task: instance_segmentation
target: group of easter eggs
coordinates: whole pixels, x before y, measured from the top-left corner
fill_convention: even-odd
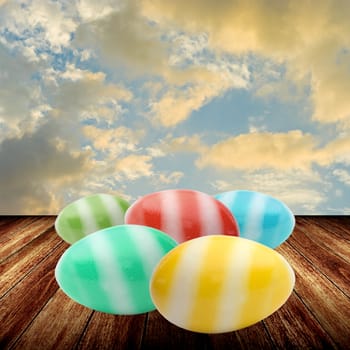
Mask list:
[[[61,289],[71,298],[82,305],[101,312],[120,315],[131,315],[157,310],[170,322],[186,330],[204,333],[220,333],[233,331],[255,324],[272,314],[284,304],[291,294],[295,283],[295,276],[291,267],[284,257],[274,250],[288,238],[294,229],[295,219],[290,209],[280,200],[259,192],[238,190],[223,193],[213,196],[197,191],[186,189],[172,189],[145,195],[131,204],[119,197],[107,194],[96,194],[79,199],[62,209],[56,220],[55,228],[59,236],[71,245],[60,258],[55,269],[55,277]]]

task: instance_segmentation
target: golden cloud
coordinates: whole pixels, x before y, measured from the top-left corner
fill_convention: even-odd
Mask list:
[[[310,171],[312,164],[317,164],[321,166],[328,166],[337,162],[350,163],[349,148],[350,150],[350,137],[345,134],[321,147],[319,140],[313,135],[308,133],[304,133],[300,130],[294,130],[284,133],[258,132],[254,132],[224,139],[210,146],[201,141],[200,135],[184,136],[174,138],[170,135],[160,143],[159,148],[164,152],[172,153],[185,152],[199,154],[195,164],[199,168],[211,167],[219,170],[234,170],[253,171],[265,169],[271,169],[283,171],[296,170]]]
[[[116,128],[106,129],[102,129],[92,125],[88,125],[83,128],[83,131],[86,137],[91,141],[94,148],[99,151],[102,151],[107,153],[105,157],[106,161],[114,160],[123,152],[127,151],[131,152],[136,150],[139,143],[144,134],[144,130],[133,130],[124,126]]]
[[[144,155],[131,154],[131,155],[125,157],[117,160],[115,164],[115,171],[117,175],[121,174],[129,180],[134,180],[141,177],[146,176],[151,176],[153,173],[152,169],[153,165],[151,162],[152,158],[150,157],[152,156]]]
[[[269,132],[244,134],[226,139],[215,144],[202,153],[196,164],[201,168],[208,166],[217,167],[221,169],[230,169],[234,168],[248,170],[268,168],[282,169],[301,168],[308,168],[311,163],[316,145],[314,138],[309,134],[304,134],[298,130],[285,133],[267,133]]]
[[[294,81],[304,81],[306,77],[311,76],[311,99],[314,105],[313,119],[323,123],[340,122],[345,125],[350,119],[350,100],[347,96],[350,86],[350,71],[348,67],[350,43],[350,1],[330,1],[326,0],[297,2],[293,1],[278,1],[262,0],[242,1],[244,0],[214,2],[209,0],[179,0],[175,2],[156,0],[142,0],[144,15],[155,20],[160,25],[168,26],[172,25],[192,33],[206,33],[211,47],[217,50],[241,55],[251,53],[260,55],[273,60],[278,63],[285,63],[287,70],[286,77]]]

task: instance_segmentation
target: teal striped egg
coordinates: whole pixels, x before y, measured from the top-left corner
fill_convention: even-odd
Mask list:
[[[58,261],[55,271],[56,281],[65,294],[80,304],[95,310],[112,314],[127,315],[143,313],[156,309],[150,297],[149,285],[152,272],[162,257],[176,246],[177,242],[165,233],[156,229],[139,225],[120,225],[98,231],[80,240],[68,248]]]
[[[284,242],[291,234],[295,225],[295,218],[291,210],[281,201],[271,196],[259,192],[243,190],[237,190],[218,194],[214,197],[227,206],[236,219],[239,227],[241,237],[253,240],[263,244],[271,248],[275,248]]]
[[[71,244],[92,233],[108,227],[124,224],[124,219],[125,213],[129,206],[129,203],[123,199],[117,196],[106,194],[96,194],[81,198],[65,207],[59,214],[55,222],[55,230],[62,239]]]

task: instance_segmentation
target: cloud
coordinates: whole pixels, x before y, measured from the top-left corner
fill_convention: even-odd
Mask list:
[[[295,215],[302,215],[319,213],[320,208],[327,202],[330,183],[324,180],[319,173],[309,170],[303,170],[283,171],[270,169],[268,170],[259,170],[247,173],[238,171],[210,183],[217,193],[236,190],[249,190],[261,192],[277,198],[287,204],[291,209]]]
[[[122,178],[129,180],[134,180],[144,176],[148,177],[152,176],[153,172],[153,165],[151,161],[153,159],[148,155],[144,155],[132,154],[122,158],[116,160],[115,167],[116,176],[122,176]]]
[[[313,78],[313,93],[312,98],[315,108],[313,115],[313,119],[325,123],[338,122],[346,128],[348,128],[350,124],[350,103],[347,92],[350,91],[350,72],[349,68],[350,54],[344,54],[339,54],[341,62],[337,62],[337,56],[332,57],[331,61],[324,64],[316,65]]]
[[[36,0],[22,4],[15,2],[8,2],[5,8],[6,13],[1,19],[3,26],[9,31],[22,40],[21,44],[28,48],[37,49],[49,49],[54,52],[58,53],[62,52],[62,48],[67,46],[70,43],[72,32],[73,34],[77,26],[74,8],[69,2],[64,3],[42,0]]]
[[[340,181],[346,185],[350,186],[350,173],[347,171],[343,169],[336,169],[333,171],[333,175],[337,177],[339,181]]]
[[[175,172],[167,173],[169,172],[164,173],[160,173],[157,179],[157,184],[159,187],[159,182],[165,185],[171,185],[173,186],[177,184],[180,180],[180,179],[184,177],[184,173],[180,171],[173,171]]]
[[[141,16],[140,9],[135,2],[122,2],[120,8],[102,17],[81,24],[76,33],[76,42],[78,46],[98,48],[101,57],[112,67],[119,68],[121,64],[130,68],[133,73],[158,79],[154,84],[148,83],[149,94],[154,95],[154,86],[158,86],[156,93],[156,98],[152,97],[149,103],[150,110],[148,115],[154,125],[160,125],[164,127],[173,127],[187,119],[193,111],[199,110],[202,106],[231,88],[246,88],[249,77],[249,71],[245,65],[234,63],[218,57],[210,58],[205,51],[208,47],[208,42],[203,38],[192,38],[180,33],[166,32],[166,29],[150,23],[146,17]],[[162,34],[166,39],[161,39]],[[160,97],[158,91],[162,91]],[[173,42],[172,46],[167,44]],[[203,57],[208,57],[204,61]]]
[[[197,76],[195,71],[190,69],[186,70],[188,83],[187,86],[175,86],[171,85],[166,88],[166,91],[159,100],[150,103],[150,115],[154,123],[159,123],[165,127],[173,127],[189,118],[192,112],[198,110],[213,99],[221,95],[228,90],[234,88],[245,88],[247,85],[247,80],[249,73],[245,71],[245,67],[241,66],[234,72],[227,72],[224,66],[217,65],[213,67],[208,66],[202,68],[203,74],[200,78]]]
[[[185,136],[175,137],[171,134],[168,134],[159,144],[156,148],[160,149],[163,154],[183,152],[188,153],[202,153],[206,151],[207,147],[202,143],[200,135],[196,134],[189,136]]]
[[[100,1],[92,0],[79,0],[76,5],[79,14],[83,22],[88,22],[105,17],[112,13],[118,5],[116,1],[112,0],[98,0]]]
[[[350,155],[349,151],[350,147],[350,136],[348,132],[346,132],[341,134],[335,139],[331,141],[322,148],[318,150],[317,154],[315,156],[318,162],[322,166],[326,166],[333,163],[337,163],[350,164]]]
[[[144,130],[134,130],[123,126],[116,128],[106,129],[102,129],[92,125],[87,126],[83,127],[83,132],[87,138],[87,139],[91,141],[94,149],[97,151],[102,151],[104,154],[104,159],[107,161],[114,161],[121,155],[125,152],[131,153],[137,151],[137,147],[141,140],[144,135]]]
[[[92,8],[100,7],[91,1],[89,2],[84,2],[84,11],[82,6],[78,7],[80,13],[84,19],[90,19],[90,21],[80,24],[76,32],[76,37],[75,41],[76,45],[86,48],[90,47],[97,49],[107,63],[115,68],[117,62],[125,66],[145,72],[145,70],[152,72],[164,66],[166,55],[165,44],[161,42],[158,31],[139,13],[139,8],[136,1],[122,1],[117,8],[113,5],[115,11],[105,10],[106,15],[97,18],[92,16]]]
[[[68,65],[64,72],[59,72],[52,70],[48,70],[44,77],[46,83],[50,88],[50,95],[52,102],[52,106],[55,112],[66,118],[104,120],[108,122],[113,122],[123,111],[119,104],[120,101],[130,101],[132,94],[130,91],[119,85],[106,82],[106,75],[101,72],[92,72],[88,70],[79,69],[72,65]]]
[[[348,68],[350,41],[350,23],[348,19],[350,11],[350,3],[346,1],[322,1],[297,3],[293,1],[273,1],[265,0],[218,2],[194,0],[181,0],[174,2],[166,2],[159,0],[143,0],[142,5],[143,13],[160,25],[177,27],[190,33],[206,33],[209,44],[214,50],[228,52],[238,55],[246,55],[253,54],[269,59],[286,66],[286,79],[302,85],[306,82],[311,86],[311,100],[314,105],[313,119],[322,123],[332,123],[339,122],[347,126],[350,121],[350,102],[345,93],[349,90],[350,72]],[[282,86],[285,90],[288,85],[275,83],[269,86],[270,91]],[[287,96],[289,91],[284,91],[281,96]]]
[[[193,37],[179,33],[172,33],[169,38],[174,44],[169,55],[169,69],[163,72],[164,84],[162,88],[163,94],[157,94],[157,99],[150,101],[150,115],[154,124],[159,124],[165,127],[173,127],[184,121],[190,117],[191,113],[198,110],[215,98],[221,96],[230,89],[245,89],[249,86],[250,72],[246,64],[239,59],[222,55],[216,55],[210,50],[208,42],[206,38],[201,36]]]
[[[208,147],[207,151],[203,152],[196,163],[199,168],[210,166],[222,169],[231,169],[233,168],[245,170],[253,170],[267,168],[272,168],[281,170],[286,169],[300,168],[304,169],[310,166],[316,146],[316,142],[312,135],[308,134],[304,134],[298,130],[282,133],[271,133],[267,132],[244,134],[226,139]]]
[[[0,73],[0,122],[5,123],[8,130],[7,135],[8,136],[18,134],[20,124],[26,121],[26,127],[30,129],[36,125],[36,120],[30,116],[30,110],[38,108],[45,103],[40,87],[32,77],[35,71],[35,65],[27,61],[21,54],[17,54],[6,48],[0,43],[0,64],[1,68]]]
[[[275,133],[264,131],[259,131],[253,130],[253,132],[236,136],[221,139],[219,142],[212,144],[205,143],[200,135],[174,137],[170,133],[156,146],[164,153],[173,154],[181,152],[197,154],[197,158],[195,164],[199,169],[210,168],[214,169],[219,172],[235,169],[243,170],[248,172],[265,169],[273,169],[283,171],[295,169],[306,171],[311,169],[314,164],[325,167],[338,163],[350,164],[350,158],[348,150],[350,149],[350,137],[345,133],[341,135],[336,139],[322,145],[318,137],[309,133],[304,133],[300,130],[292,130],[287,132]]]
[[[43,125],[31,134],[26,134],[20,138],[12,138],[4,140],[0,145],[0,162],[1,166],[0,179],[0,196],[7,199],[0,202],[0,210],[1,214],[19,214],[23,215],[34,214],[53,214],[58,210],[59,198],[58,190],[72,183],[84,181],[85,174],[91,170],[90,155],[89,151],[83,151],[71,148],[69,144],[60,143],[57,134],[57,124],[53,121]]]
[[[205,104],[225,90],[224,84],[214,84],[212,85],[196,85],[186,89],[171,89],[161,97],[159,101],[150,103],[151,111],[150,113],[152,117],[153,123],[157,124],[159,123],[165,127],[173,127],[187,119],[193,111],[200,109]]]

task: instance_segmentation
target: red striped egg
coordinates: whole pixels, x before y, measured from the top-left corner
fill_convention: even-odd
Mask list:
[[[214,198],[204,193],[192,190],[178,189],[176,190],[168,190],[152,193],[140,198],[130,206],[125,215],[125,223],[148,226],[158,229],[168,234],[179,243],[202,236],[221,234],[236,236],[240,235],[238,225],[234,217],[227,207]]]

